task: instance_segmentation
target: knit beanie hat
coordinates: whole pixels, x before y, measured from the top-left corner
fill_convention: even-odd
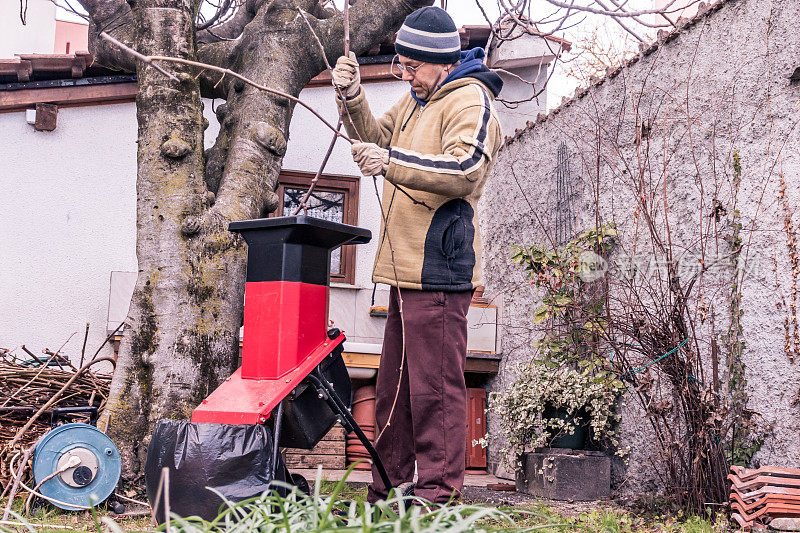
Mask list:
[[[456,63],[460,57],[461,46],[459,34],[454,22],[447,12],[440,8],[433,6],[429,6],[418,9],[407,16],[395,39],[395,47],[396,53],[411,59],[428,63],[449,64]]]

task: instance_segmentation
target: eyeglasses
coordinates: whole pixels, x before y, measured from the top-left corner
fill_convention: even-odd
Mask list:
[[[419,68],[426,64],[423,62],[416,66],[404,65],[399,61],[399,55],[395,55],[392,60],[391,67],[391,72],[394,77],[401,80],[404,72],[407,71],[412,77],[416,76],[417,72]]]

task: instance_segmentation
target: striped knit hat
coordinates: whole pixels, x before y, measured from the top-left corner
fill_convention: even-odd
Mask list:
[[[456,63],[460,57],[461,46],[459,33],[451,17],[443,9],[431,6],[418,9],[407,16],[395,39],[395,47],[396,53],[411,59],[428,63],[445,64]]]

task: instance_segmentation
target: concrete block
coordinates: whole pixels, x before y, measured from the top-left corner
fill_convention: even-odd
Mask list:
[[[548,499],[583,501],[605,500],[610,498],[610,486],[611,464],[610,458],[601,452],[553,448],[543,449],[541,453],[525,453],[521,459],[522,464],[516,474],[516,485],[517,491]]]

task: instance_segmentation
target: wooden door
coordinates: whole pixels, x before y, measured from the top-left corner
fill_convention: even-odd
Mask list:
[[[487,458],[486,449],[478,444],[473,446],[473,442],[484,438],[486,434],[486,391],[481,388],[468,388],[467,393],[468,400],[467,415],[466,461],[466,468],[471,469],[485,469],[487,466]]]

